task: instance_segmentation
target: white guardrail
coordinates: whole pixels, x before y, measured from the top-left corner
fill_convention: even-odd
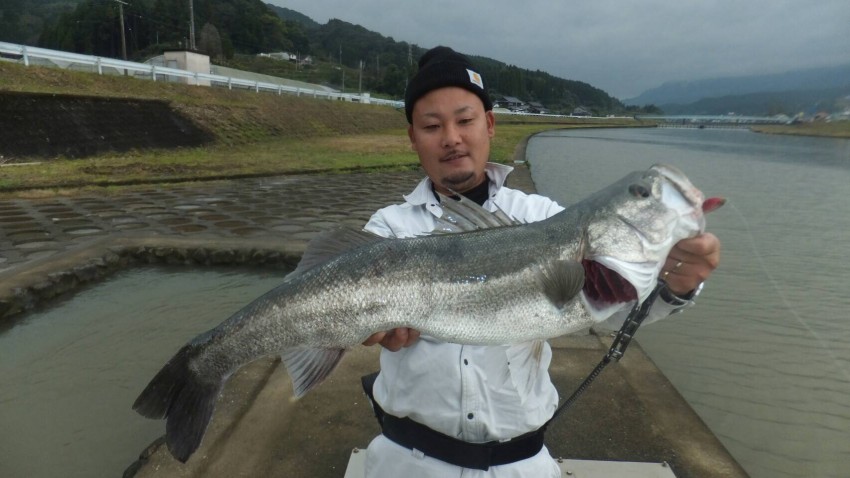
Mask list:
[[[4,42],[0,42],[0,59],[17,59],[27,66],[31,64],[33,59],[41,59],[59,65],[81,64],[95,68],[98,74],[104,74],[104,70],[114,69],[120,74],[132,72],[134,77],[148,78],[154,81],[167,81],[171,78],[182,78],[196,85],[209,85],[229,88],[238,87],[252,89],[257,92],[275,92],[279,95],[284,93],[325,99],[383,105],[400,108],[405,104],[401,101],[372,98],[369,94],[361,95],[297,87],[210,74],[191,72],[179,69],[102,57],[85,55]]]

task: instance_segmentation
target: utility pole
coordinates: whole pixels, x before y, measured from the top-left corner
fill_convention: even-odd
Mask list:
[[[190,50],[196,50],[195,35],[194,17],[193,0],[189,0],[190,20]]]
[[[345,88],[345,72],[342,63],[342,57],[341,44],[339,44],[339,66],[342,76],[342,87],[341,89],[344,94]]]
[[[362,95],[362,75],[364,64],[362,60],[360,60],[359,63],[359,74],[358,89],[358,93]]]
[[[125,32],[124,18],[123,7],[126,3],[120,0],[115,0],[119,5],[119,13],[121,33],[122,56],[123,60],[127,61],[127,58]]]

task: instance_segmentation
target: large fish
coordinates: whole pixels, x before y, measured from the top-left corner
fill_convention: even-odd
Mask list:
[[[148,418],[167,418],[166,440],[172,455],[184,463],[201,443],[219,393],[228,377],[243,365],[264,356],[281,354],[292,380],[295,396],[302,396],[328,376],[346,352],[376,332],[407,326],[444,341],[467,344],[508,344],[555,337],[587,327],[605,319],[631,301],[645,299],[652,290],[665,259],[673,245],[681,239],[697,235],[704,229],[703,196],[679,170],[660,164],[634,173],[544,221],[519,225],[501,213],[491,214],[469,201],[442,200],[445,211],[437,229],[447,233],[404,239],[384,239],[359,230],[324,234],[311,243],[297,269],[276,288],[264,294],[218,326],[192,339],[163,367],[135,401],[133,408]]]

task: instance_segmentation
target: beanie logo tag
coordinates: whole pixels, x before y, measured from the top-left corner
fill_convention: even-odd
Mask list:
[[[477,85],[479,88],[484,89],[483,82],[481,75],[478,73],[469,69],[466,69],[467,73],[469,74],[469,78],[471,83]]]

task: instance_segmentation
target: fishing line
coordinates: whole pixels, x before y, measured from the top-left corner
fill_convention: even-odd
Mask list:
[[[762,255],[760,254],[751,228],[749,222],[740,209],[739,210],[733,201],[727,200],[726,205],[732,207],[737,213],[744,225],[751,248],[763,272],[768,279],[772,287],[780,298],[786,309],[789,310],[798,323],[808,331],[811,336],[815,338],[820,345],[826,352],[845,377],[850,383],[850,373],[839,365],[839,358],[835,356],[831,346],[826,343],[823,339],[791,305],[779,283],[768,270],[766,263]]]

